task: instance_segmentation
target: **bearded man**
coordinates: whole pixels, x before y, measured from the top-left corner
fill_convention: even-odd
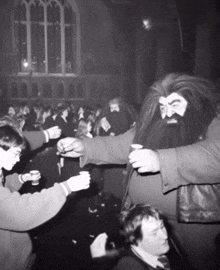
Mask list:
[[[93,163],[98,164],[124,164],[128,162],[128,172],[125,183],[124,207],[134,204],[147,203],[163,212],[172,228],[172,232],[186,255],[192,269],[219,269],[219,257],[216,244],[217,237],[220,232],[220,223],[212,223],[208,220],[197,218],[203,215],[207,218],[211,212],[216,214],[217,204],[214,209],[199,209],[186,212],[188,219],[178,218],[186,209],[190,209],[191,202],[182,207],[179,194],[182,187],[188,187],[209,186],[204,184],[216,184],[220,182],[220,121],[217,116],[216,110],[219,99],[217,90],[212,83],[204,79],[188,75],[170,74],[152,85],[141,109],[139,120],[134,128],[121,135],[113,137],[97,137],[93,139],[81,141],[71,138],[67,138],[58,142],[58,149],[64,156],[75,157],[81,157],[81,164]],[[131,152],[131,146],[134,142],[143,145],[143,149]],[[209,203],[214,195],[208,193],[208,197],[203,198],[203,206]],[[199,219],[188,218],[192,216]],[[218,221],[213,218],[211,221]]]

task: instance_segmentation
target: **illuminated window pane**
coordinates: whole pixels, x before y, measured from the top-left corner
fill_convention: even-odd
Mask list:
[[[58,4],[54,1],[53,1],[48,5],[47,10],[47,21],[53,23],[60,23],[60,8]]]
[[[74,15],[73,11],[70,6],[65,6],[65,15],[64,13],[65,17],[65,23],[71,24],[75,24],[76,22],[75,13]]]
[[[76,49],[77,51],[76,43],[77,36],[76,31],[76,14],[67,0],[20,0],[15,10],[14,17],[14,27],[16,51],[17,59],[19,63],[19,72],[47,73],[72,73],[76,71]],[[64,17],[64,21],[60,19]],[[61,38],[62,40],[62,47],[61,44]]]
[[[16,8],[14,16],[14,19],[18,21],[26,21],[26,7],[24,3],[20,2]]]
[[[26,24],[18,23],[16,23],[14,28],[15,34],[15,39],[16,49],[18,53],[18,60],[20,64],[19,69],[19,71],[26,71],[26,66],[25,68],[24,62],[27,62],[27,37]]]
[[[30,10],[31,17],[31,21],[38,22],[43,22],[44,20],[44,9],[42,5],[41,5],[39,0],[35,0],[33,4],[31,5]]]
[[[31,48],[32,64],[32,68],[33,72],[38,72],[45,73],[45,59],[44,32],[44,26],[38,23],[34,23],[34,21],[31,25]]]
[[[61,65],[61,42],[60,27],[58,24],[48,25],[48,67],[49,73],[61,73],[62,70]]]
[[[66,69],[66,73],[72,73],[75,69],[75,60],[74,62],[75,56],[75,42],[74,35],[75,37],[74,31],[74,27],[72,26],[66,26],[65,29],[65,48],[66,56],[65,54]]]

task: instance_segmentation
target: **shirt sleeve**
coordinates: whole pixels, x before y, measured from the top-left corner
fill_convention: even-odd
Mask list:
[[[36,192],[32,194],[27,194],[21,195],[17,192],[11,192],[7,187],[0,186],[0,228],[2,229],[20,231],[26,231],[38,226],[42,224],[50,219],[56,215],[60,210],[64,204],[66,200],[66,196],[64,191],[60,184],[56,183],[52,188],[45,189],[40,192]]]
[[[85,155],[80,158],[80,164],[82,168],[86,164],[91,163],[99,165],[104,164],[126,164],[128,161],[128,157],[130,149],[131,144],[134,136],[134,130],[132,129],[121,135],[115,136],[107,136],[102,137],[98,136],[91,139],[84,139],[85,151]]]
[[[21,187],[23,185],[21,181],[19,181],[19,174],[15,173],[5,176],[5,182],[4,186],[8,188],[11,192],[16,191],[18,191]]]
[[[25,131],[23,132],[22,132],[28,143],[30,148],[30,150],[34,150],[40,147],[46,142],[46,138],[44,132],[42,131]]]

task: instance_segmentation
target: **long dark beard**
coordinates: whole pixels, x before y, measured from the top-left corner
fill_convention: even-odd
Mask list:
[[[208,127],[210,123],[214,116],[212,115],[205,118],[201,116],[193,110],[188,109],[184,117],[176,116],[178,123],[176,124],[167,124],[166,120],[161,118],[159,111],[155,114],[149,126],[144,128],[136,134],[134,142],[142,144],[144,148],[148,148],[153,150],[160,149],[164,149],[187,145],[194,143],[199,140],[200,137],[204,137]]]

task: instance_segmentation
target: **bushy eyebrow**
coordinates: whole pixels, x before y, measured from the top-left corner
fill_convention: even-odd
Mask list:
[[[181,102],[181,100],[180,99],[176,99],[171,102],[168,102],[169,105],[171,105],[176,102]],[[163,103],[159,101],[159,103],[162,105],[166,105],[164,104]]]
[[[181,100],[180,99],[176,99],[171,102],[167,104],[170,104],[171,105],[176,102],[181,102]]]

